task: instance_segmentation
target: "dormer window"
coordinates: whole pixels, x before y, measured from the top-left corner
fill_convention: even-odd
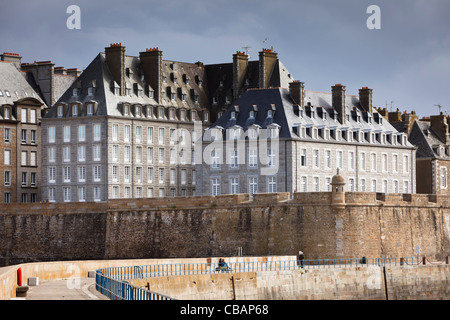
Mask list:
[[[139,106],[135,106],[135,116],[137,117],[141,117],[141,107]]]
[[[231,117],[230,118],[231,120],[235,120],[236,118],[236,112],[234,111],[231,112]]]
[[[250,111],[249,116],[250,119],[254,119],[255,117],[255,111],[251,110],[253,111]]]
[[[7,90],[5,90],[5,93],[7,97],[11,97],[10,92]]]
[[[208,112],[204,112],[204,122],[208,122],[209,120],[209,113]]]
[[[79,88],[73,88],[72,95],[74,97],[78,97],[79,92],[78,89]]]
[[[72,106],[72,115],[73,117],[77,117],[78,115],[78,104],[77,106],[76,104]]]
[[[11,119],[11,109],[8,107],[4,107],[4,119]]]
[[[213,97],[213,103],[214,105],[218,104],[218,98],[217,97]]]
[[[199,102],[199,95],[194,95],[194,102],[197,103]]]
[[[174,120],[175,114],[175,110],[173,109],[169,109],[169,118],[170,120]]]
[[[196,120],[197,116],[196,111],[191,111],[191,121],[196,121],[197,119]]]
[[[153,110],[151,106],[148,106],[147,109],[147,116],[148,118],[152,118],[153,116]]]
[[[186,110],[180,110],[180,119],[181,121],[185,121],[186,119]]]
[[[89,87],[88,90],[88,96],[93,96],[93,90],[94,92],[93,87]]]
[[[88,103],[87,106],[87,116],[92,116],[94,111],[94,104],[92,103]]]
[[[162,108],[158,108],[158,118],[160,119],[164,119],[164,109]]]
[[[273,110],[268,110],[267,112],[267,116],[268,118],[272,118],[273,116]]]
[[[58,106],[57,107],[57,116],[58,118],[63,117],[63,107],[64,106],[60,105]]]

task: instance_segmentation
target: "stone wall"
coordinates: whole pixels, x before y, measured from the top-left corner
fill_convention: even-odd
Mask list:
[[[407,300],[423,300],[450,299],[450,266],[446,265],[434,266],[426,266],[409,266],[377,267],[373,266],[295,270],[289,270],[274,272],[265,271],[225,274],[215,274],[163,277],[131,280],[133,284],[144,287],[149,284],[151,290],[184,300],[281,300]]]
[[[337,209],[330,205],[331,193],[295,193],[292,198],[288,193],[272,194],[255,194],[252,201],[247,194],[203,197],[190,197],[116,200],[102,203],[53,203],[4,205],[0,214],[0,266],[5,265],[37,261],[103,259],[143,259],[150,258],[235,256],[239,247],[246,256],[285,255],[294,255],[301,249],[305,254],[306,259],[339,258],[426,256],[433,260],[441,260],[450,254],[450,197],[419,195],[387,195],[371,193],[346,193],[347,206],[343,209]]]

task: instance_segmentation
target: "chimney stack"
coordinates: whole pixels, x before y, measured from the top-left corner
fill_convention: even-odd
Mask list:
[[[154,91],[154,99],[160,104],[162,100],[161,93],[162,95],[162,52],[157,48],[146,49],[146,52],[140,52],[140,61],[142,69],[143,69],[144,77],[147,83]]]
[[[338,116],[338,120],[342,123],[340,124],[345,124],[346,122],[346,118],[345,97],[346,87],[341,84],[337,84],[334,86],[332,86],[332,105],[335,110],[336,110]]]
[[[289,90],[291,98],[295,104],[299,105],[302,109],[304,106],[304,82],[298,81],[300,80],[296,80],[294,81],[289,83]]]
[[[430,116],[431,128],[436,135],[447,145],[449,144],[449,132],[448,127],[447,118],[441,111],[440,115],[438,115]]]
[[[13,63],[15,67],[19,70],[21,69],[21,61],[22,57],[19,54],[15,53],[8,53],[4,52],[1,56],[0,54],[1,61],[9,62]]]
[[[398,122],[402,122],[402,117],[401,113],[397,107],[397,110],[393,112],[389,112],[388,119],[389,117],[389,122],[393,123]]]
[[[372,114],[372,101],[373,89],[369,89],[368,87],[364,87],[361,89],[359,89],[359,98],[361,106],[363,110]]]
[[[122,96],[126,94],[125,89],[126,91],[125,84],[125,47],[120,44],[122,43],[113,43],[109,47],[105,48],[105,52],[106,62],[115,82],[120,86],[120,93]]]
[[[277,53],[273,52],[273,49],[263,49],[259,54],[259,88],[266,88],[270,85],[269,84],[270,77],[272,74],[273,69],[277,61],[278,60]]]
[[[233,95],[234,99],[237,99],[242,93],[242,89],[246,74],[247,70],[248,62],[248,55],[243,52],[241,52],[237,51],[237,53],[233,55]]]

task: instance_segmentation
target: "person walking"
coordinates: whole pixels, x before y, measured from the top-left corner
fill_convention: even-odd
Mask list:
[[[297,265],[298,264],[302,269],[304,266],[304,255],[302,251],[300,250],[298,253],[297,259],[298,261]]]

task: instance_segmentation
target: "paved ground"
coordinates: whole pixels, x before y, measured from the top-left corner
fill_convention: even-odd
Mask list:
[[[30,286],[25,300],[107,300],[109,299],[95,290],[95,278],[78,278],[76,279],[69,279],[49,281],[40,283],[38,286]]]

